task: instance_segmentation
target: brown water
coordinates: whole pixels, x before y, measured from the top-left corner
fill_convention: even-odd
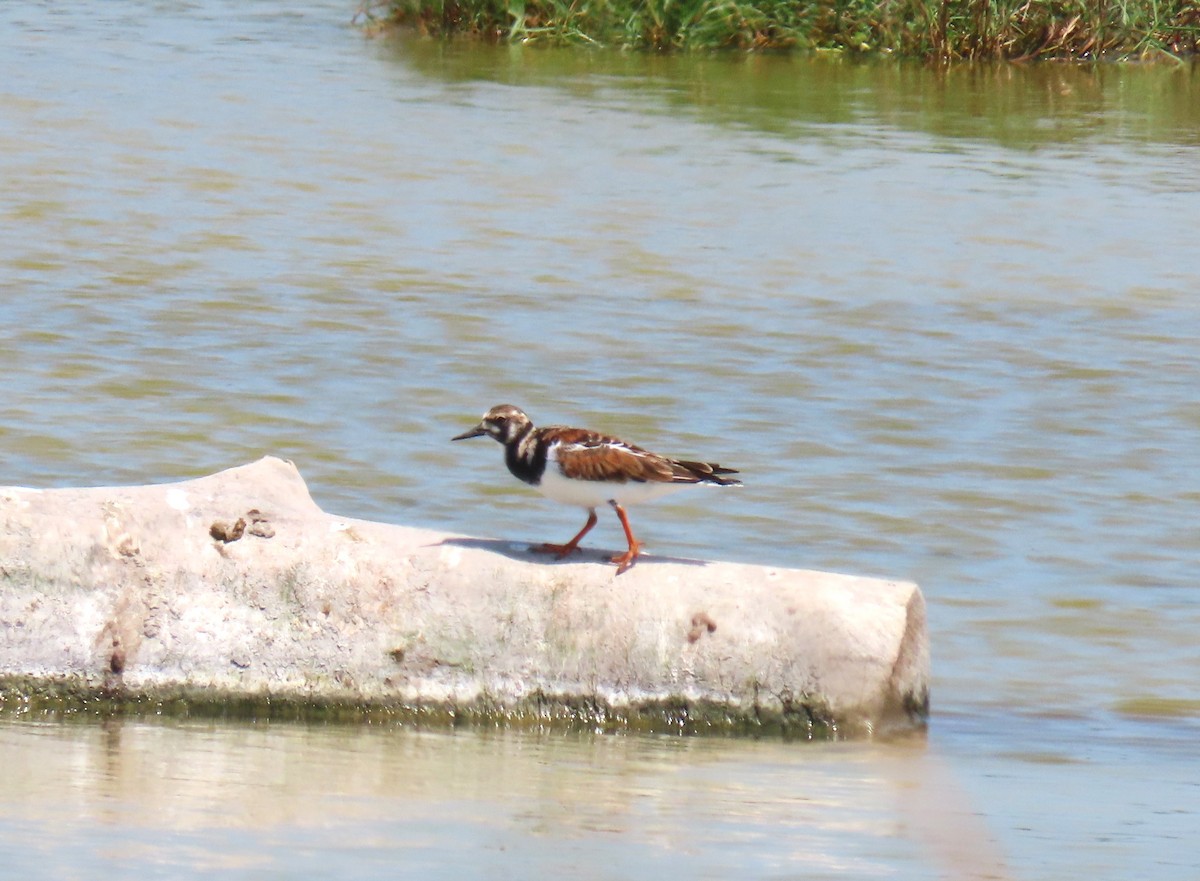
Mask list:
[[[337,513],[514,538],[563,541],[579,523],[509,479],[495,447],[448,444],[494,402],[522,403],[536,419],[603,427],[665,452],[714,458],[742,469],[747,488],[643,507],[631,516],[649,550],[917,578],[930,601],[935,680],[929,748],[795,745],[185,725],[0,726],[7,787],[0,802],[0,865],[54,854],[57,878],[112,873],[198,878],[214,852],[241,854],[231,869],[289,877],[368,876],[461,877],[498,865],[517,876],[652,877],[677,864],[699,877],[1197,878],[1200,814],[1197,563],[1200,558],[1200,247],[1200,83],[1193,68],[928,68],[824,59],[667,57],[361,39],[343,3],[111,2],[0,6],[0,483],[46,486],[158,481],[202,474],[271,453],[294,458],[322,506]],[[173,769],[159,792],[114,783],[111,765]],[[340,770],[280,786],[256,762]],[[416,762],[435,768],[416,803],[401,776]],[[260,823],[221,798],[222,785],[253,799]],[[593,533],[599,546],[621,542],[611,517]]]

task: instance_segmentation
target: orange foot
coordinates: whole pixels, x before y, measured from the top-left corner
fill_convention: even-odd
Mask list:
[[[640,542],[635,541],[626,553],[612,557],[610,562],[618,564],[617,575],[622,574],[632,567],[640,554],[642,546]]]
[[[589,509],[589,516],[583,528],[566,544],[558,544],[548,543],[532,546],[531,551],[540,553],[556,554],[560,559],[567,556],[578,549],[578,545],[581,540],[595,525],[598,520],[594,509]]]
[[[531,546],[530,551],[537,553],[553,554],[561,559],[578,550],[578,546],[574,544],[569,544],[563,545],[548,543]]]
[[[625,511],[621,505],[614,500],[610,500],[610,504],[614,509],[618,516],[627,539],[628,549],[625,554],[614,556],[611,561],[618,565],[617,576],[621,575],[633,565],[640,553],[642,545],[634,536]]]

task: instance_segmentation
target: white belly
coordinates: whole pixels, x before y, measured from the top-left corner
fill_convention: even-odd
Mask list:
[[[549,499],[565,504],[593,508],[614,500],[620,505],[635,504],[654,499],[692,484],[682,483],[637,482],[632,481],[621,483],[567,479],[561,473],[556,462],[550,459],[540,482],[535,488]]]

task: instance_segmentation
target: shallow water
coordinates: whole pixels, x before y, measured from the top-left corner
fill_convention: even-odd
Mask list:
[[[713,878],[765,874],[783,865],[835,878],[837,863],[874,876],[886,869],[886,854],[913,850],[890,834],[890,813],[911,773],[870,747],[794,749],[779,744],[656,738],[541,736],[303,728],[180,725],[26,726],[0,729],[5,747],[16,737],[39,771],[23,775],[10,787],[25,815],[16,818],[0,805],[0,828],[32,837],[24,868],[40,867],[45,877],[68,877],[81,855],[119,869],[124,865],[169,877],[222,870],[249,877],[290,877],[312,873],[314,855],[325,873],[338,877],[486,877],[646,877],[665,870]],[[776,773],[803,775],[803,783],[785,794],[769,782]],[[45,827],[63,814],[64,799],[74,806],[69,835]],[[895,780],[875,780],[861,772],[891,767]],[[67,856],[57,851],[64,837],[77,845]]]
[[[222,848],[254,855],[280,876],[326,876],[360,855],[339,843],[348,828],[383,843],[352,866],[455,852],[460,823],[476,837],[444,875],[470,874],[466,861],[500,859],[486,835],[519,838],[512,864],[616,878],[656,874],[681,852],[695,875],[748,875],[837,877],[1196,878],[1200,862],[1188,840],[1200,815],[1197,565],[1200,547],[1200,256],[1193,223],[1200,205],[1200,100],[1194,68],[927,68],[823,59],[662,57],[361,39],[343,3],[122,2],[0,6],[0,372],[0,483],[46,486],[152,482],[203,474],[269,453],[294,458],[323,508],[347,515],[529,540],[565,540],[583,519],[532,496],[508,477],[492,443],[448,444],[491,404],[511,400],[542,422],[581,422],[674,454],[715,459],[743,470],[744,490],[702,493],[634,510],[631,521],[651,551],[917,578],[929,598],[935,678],[929,747],[821,746],[421,734],[302,729],[125,725],[150,754],[201,753],[178,802],[183,813],[230,812],[191,792],[303,741],[303,763],[369,776],[416,746],[445,773],[427,786],[457,793],[403,834],[387,820],[397,794],[329,784],[329,834],[277,803],[267,830],[193,821],[173,857],[149,842],[164,828],[136,790],[106,819],[105,728],[4,725],[8,768],[65,750],[79,777],[30,771],[0,816],[0,854],[43,839],[70,876],[99,863],[173,877],[203,872],[187,854]],[[696,751],[727,769],[701,791],[670,790],[677,829],[706,829],[714,842],[688,848],[630,815],[604,834],[570,829],[558,798],[582,811],[595,787],[633,787],[611,749],[661,768],[654,787],[688,774]],[[535,757],[512,802],[455,777],[463,749],[485,780]],[[795,787],[817,768],[822,788],[852,795],[828,826],[806,812]],[[913,764],[925,811],[870,799],[877,781]],[[963,834],[937,835],[913,816],[964,819]],[[620,529],[610,515],[594,533],[596,546],[619,546]],[[262,784],[256,800],[317,798]],[[946,841],[986,842],[967,856],[946,852]]]

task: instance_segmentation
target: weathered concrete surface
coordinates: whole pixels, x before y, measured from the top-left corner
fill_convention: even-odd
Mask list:
[[[477,720],[570,721],[599,726],[733,730],[761,728],[852,734],[923,724],[928,705],[929,654],[923,597],[915,584],[778,568],[645,557],[619,579],[594,548],[561,562],[528,553],[523,544],[476,539],[328,515],[316,506],[294,464],[273,457],[204,478],[169,485],[81,489],[0,489],[0,695],[8,705],[47,689],[140,702],[170,699],[359,707]]]

